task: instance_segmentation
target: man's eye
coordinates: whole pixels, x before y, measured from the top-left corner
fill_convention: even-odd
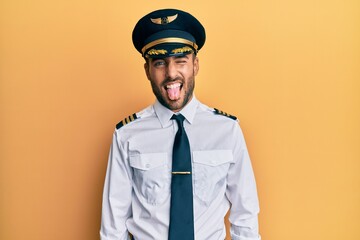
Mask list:
[[[153,63],[155,64],[154,65],[155,67],[164,65],[166,63],[163,61],[157,61]]]

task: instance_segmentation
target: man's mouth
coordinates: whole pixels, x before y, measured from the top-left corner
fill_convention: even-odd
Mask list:
[[[179,99],[180,97],[180,91],[182,87],[182,84],[178,82],[174,83],[172,83],[165,85],[165,89],[166,89],[168,96],[169,99],[174,101]]]

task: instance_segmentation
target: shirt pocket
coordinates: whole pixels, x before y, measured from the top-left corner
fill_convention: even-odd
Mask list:
[[[133,169],[134,177],[134,190],[136,195],[141,199],[145,199],[149,203],[155,205],[163,203],[170,195],[170,172],[168,168],[168,158],[167,153],[145,153],[141,154],[137,154],[130,156],[130,165]]]
[[[233,155],[231,150],[210,150],[208,151],[193,151],[193,166],[194,190],[195,196],[199,199],[205,204],[208,205],[218,196],[224,196],[226,189],[226,179],[227,175],[230,165],[233,161]]]

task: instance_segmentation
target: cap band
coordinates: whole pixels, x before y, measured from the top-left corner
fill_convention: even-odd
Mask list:
[[[195,49],[197,52],[198,47],[196,43],[193,42],[186,39],[180,38],[175,38],[172,37],[168,38],[164,38],[158,39],[147,44],[141,49],[143,55],[146,51],[148,49],[156,45],[166,43],[181,43],[189,45]]]

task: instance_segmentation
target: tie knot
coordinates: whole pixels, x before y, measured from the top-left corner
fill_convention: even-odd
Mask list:
[[[179,127],[183,128],[183,122],[185,118],[182,114],[175,115],[175,113],[171,118],[172,120],[176,120],[177,123]]]

